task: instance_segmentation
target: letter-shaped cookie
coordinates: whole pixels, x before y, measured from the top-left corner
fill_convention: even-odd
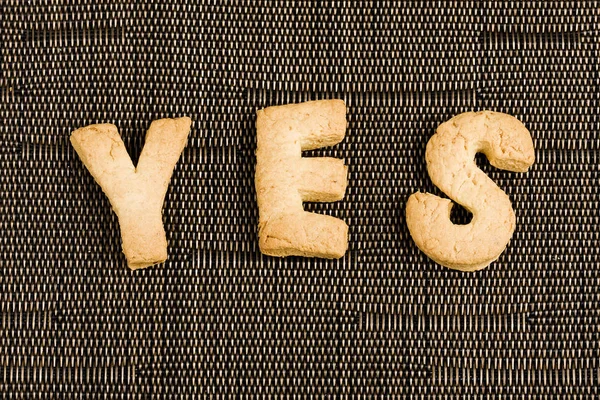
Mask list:
[[[508,196],[482,171],[478,168],[474,160],[476,153],[483,152],[494,167],[517,172],[526,172],[533,163],[535,158],[532,140],[529,132],[521,122],[510,115],[488,111],[463,113],[440,125],[427,144],[426,155],[427,169],[432,182],[451,198],[473,214],[471,222],[466,225],[454,225],[449,218],[453,202],[427,193],[416,193],[410,196],[406,208],[406,220],[410,233],[418,247],[432,259],[443,266],[463,271],[474,271],[484,268],[499,257],[506,247],[515,229],[516,219]]]
[[[324,157],[314,158],[302,158],[302,151],[338,144],[344,137],[347,123],[345,102],[338,100],[321,100],[266,108],[257,112],[257,140],[255,184],[259,209],[259,246],[262,253],[281,257],[296,255],[308,257],[339,258],[344,255],[348,244],[348,226],[341,220],[333,217],[304,211],[302,201],[327,202],[342,200],[347,184],[347,168],[340,159]]]
[[[163,262],[167,259],[167,242],[162,219],[162,209],[166,193],[173,170],[187,142],[191,124],[190,118],[164,119],[153,121],[146,135],[145,143],[136,168],[134,167],[116,127],[110,124],[91,125],[74,131],[69,139],[82,161],[107,196],[118,218],[123,242],[122,247],[130,268],[135,270]]]

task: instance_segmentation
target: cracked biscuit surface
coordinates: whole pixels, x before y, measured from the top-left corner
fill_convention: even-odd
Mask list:
[[[410,233],[418,247],[435,262],[447,267],[463,271],[474,271],[484,268],[499,257],[506,247],[515,229],[516,219],[509,197],[475,164],[475,155],[480,152],[486,155],[492,165],[501,169],[517,172],[526,172],[535,160],[533,143],[529,132],[519,120],[507,114],[489,111],[463,113],[440,125],[427,144],[426,155],[427,169],[432,182],[448,196],[473,214],[471,222],[465,225],[455,225],[449,220],[453,202],[428,193],[419,192],[410,196],[406,206],[406,220]]]
[[[340,159],[326,157],[310,158],[302,157],[302,151],[335,145],[344,138],[347,123],[345,102],[339,100],[321,100],[295,104],[270,107],[257,111],[257,141],[255,183],[259,210],[259,247],[263,254],[282,257],[294,255],[308,257],[341,258],[347,249],[348,237],[348,226],[341,220],[330,216],[304,212],[303,201],[320,202],[340,201],[344,196],[347,184],[347,168]]]

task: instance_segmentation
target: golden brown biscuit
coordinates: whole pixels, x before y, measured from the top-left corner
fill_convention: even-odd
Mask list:
[[[74,131],[69,139],[82,161],[107,196],[119,220],[124,252],[130,269],[140,269],[165,261],[167,257],[167,242],[162,220],[162,208],[165,196],[173,170],[187,142],[192,119],[186,117],[174,119],[164,119],[153,121],[146,135],[145,144],[139,159],[138,166],[134,167],[116,127],[110,124],[91,125]]]
[[[283,257],[293,255],[309,257],[341,258],[347,249],[348,237],[348,225],[339,219],[329,216],[304,212],[302,201],[335,201],[343,199],[347,184],[347,169],[342,160],[331,158],[302,158],[302,151],[335,145],[344,138],[346,127],[346,106],[342,100],[323,100],[272,107],[257,111],[257,160],[255,180],[259,210],[259,247],[264,254]]]
[[[506,247],[515,229],[515,216],[508,196],[482,171],[478,168],[474,160],[476,153],[481,152],[487,156],[491,164],[502,169],[518,172],[526,172],[533,163],[535,158],[532,140],[529,132],[521,122],[510,115],[489,111],[463,113],[440,125],[435,134],[427,144],[426,157],[428,172],[433,183],[452,199],[464,207],[474,215],[468,225],[454,225],[449,218],[453,202],[427,193],[416,193],[409,197],[406,208],[406,220],[410,233],[418,247],[434,261],[449,268],[465,271],[474,271],[484,268],[499,257]]]

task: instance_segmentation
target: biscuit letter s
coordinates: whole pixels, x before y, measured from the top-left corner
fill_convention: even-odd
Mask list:
[[[344,137],[346,126],[346,106],[342,100],[322,100],[288,105],[271,107],[257,111],[257,140],[255,184],[259,209],[259,248],[264,254],[281,257],[296,255],[308,257],[341,258],[347,249],[348,237],[348,226],[342,220],[329,216],[304,212],[302,201],[335,201],[343,199],[347,183],[347,170],[342,160],[333,158],[302,158],[302,151],[338,144]]]
[[[130,268],[139,269],[165,261],[167,257],[167,242],[162,220],[162,206],[173,170],[187,142],[191,124],[190,118],[166,119],[153,121],[147,133],[144,147],[139,159],[138,166],[134,167],[116,127],[110,124],[91,125],[74,131],[69,139],[82,161],[107,196],[118,218],[123,242],[122,246]]]
[[[406,208],[406,220],[410,233],[418,247],[432,259],[443,266],[463,271],[474,271],[484,268],[499,257],[506,247],[515,229],[515,216],[508,196],[476,165],[474,158],[477,152],[485,153],[492,165],[498,168],[518,172],[526,172],[535,160],[532,140],[529,132],[521,122],[510,115],[488,111],[463,113],[440,125],[427,144],[426,155],[427,168],[432,182],[446,194],[473,214],[472,221],[466,225],[454,225],[449,218],[453,202],[427,193],[416,193],[409,197]]]

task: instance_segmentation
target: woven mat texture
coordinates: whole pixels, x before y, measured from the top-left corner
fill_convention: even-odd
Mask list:
[[[7,399],[86,398],[310,397],[351,398],[597,398],[600,394],[600,201],[599,1],[238,1],[2,0],[0,4],[0,396]],[[424,157],[426,143],[440,123],[463,111],[487,109],[510,113],[531,130],[537,161],[526,175],[497,170],[479,156],[480,167],[510,196],[517,216],[517,231],[500,259],[482,272],[465,274],[443,268],[422,255],[409,236],[404,217],[406,200],[416,190],[439,193],[428,178]],[[254,189],[255,111],[266,106],[338,97],[348,104],[347,138],[337,146],[308,153],[343,158],[349,167],[349,186],[343,202],[306,205],[306,209],[343,218],[350,226],[349,250],[342,260],[278,259],[260,255],[257,243],[257,208]],[[194,119],[189,143],[175,169],[165,202],[164,219],[171,257],[164,265],[135,272],[128,270],[121,248],[118,221],[107,200],[68,142],[71,130],[103,121],[116,124],[135,163],[142,149],[145,132],[153,119],[184,115]],[[468,217],[458,211],[457,222]]]

